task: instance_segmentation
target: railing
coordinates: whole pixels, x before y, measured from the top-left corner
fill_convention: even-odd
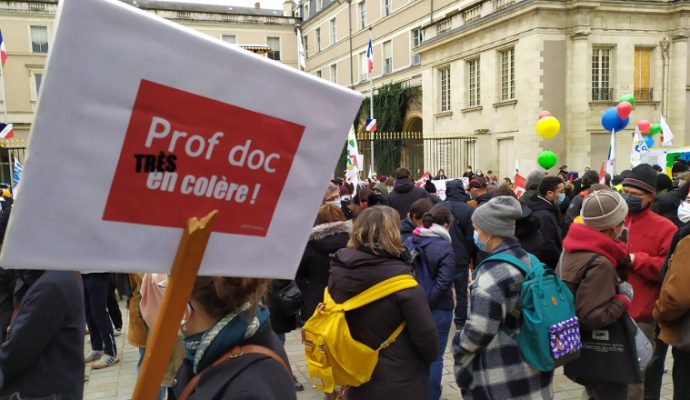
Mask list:
[[[515,3],[515,0],[494,0],[494,10],[497,11],[506,8]]]
[[[479,4],[466,10],[462,12],[464,22],[467,23],[481,18],[481,8],[482,6],[483,5]]]
[[[451,19],[445,19],[447,20],[440,21],[436,26],[436,32],[437,34],[441,34],[450,30],[451,26]]]
[[[613,100],[614,96],[613,94],[614,90],[611,88],[592,88],[592,101],[609,101]]]
[[[636,88],[634,91],[634,96],[636,100],[644,100],[648,101],[653,100],[653,88]]]
[[[29,11],[36,12],[41,12],[46,11],[46,5],[43,3],[30,3],[28,4],[29,8]]]

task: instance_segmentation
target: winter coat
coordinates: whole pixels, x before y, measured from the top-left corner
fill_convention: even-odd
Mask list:
[[[145,322],[140,308],[141,296],[140,290],[143,277],[142,274],[133,273],[129,275],[130,283],[132,290],[132,297],[129,302],[129,306],[128,310],[129,314],[128,335],[128,343],[134,346],[141,348],[146,347],[146,343],[148,338],[148,327]]]
[[[515,235],[523,249],[524,250],[542,260],[544,256],[544,240],[540,230],[541,226],[540,222],[536,217],[532,215],[532,211],[529,207],[522,205],[523,217],[517,220],[516,221]]]
[[[430,229],[424,228],[416,229],[412,240],[415,246],[423,248],[423,253],[424,261],[429,270],[430,276],[434,278],[434,282],[430,292],[431,293],[427,293],[427,299],[431,310],[446,310],[450,311],[454,309],[454,304],[452,288],[453,286],[453,279],[456,274],[456,264],[454,258],[454,252],[450,242],[450,237],[447,231],[441,226],[434,224]]]
[[[271,325],[275,333],[287,333],[297,329],[297,320],[298,314],[288,315],[283,312],[280,305],[281,301],[278,293],[292,282],[291,280],[276,279],[271,282],[269,287],[268,306],[270,314]],[[305,320],[311,316],[311,314],[304,316]]]
[[[84,330],[85,322],[83,288],[81,279],[77,273],[66,271],[46,271],[29,287],[22,299],[8,338],[0,347],[0,367],[4,380],[4,386],[0,390],[0,398],[6,398],[17,393],[22,398],[57,398],[66,400],[82,398],[84,382]]]
[[[293,380],[289,372],[277,361],[265,355],[248,353],[205,370],[195,391],[190,395],[189,400],[233,400],[240,399],[289,400],[296,399]],[[247,339],[242,345],[252,344],[267,347],[288,363],[282,344],[272,331],[270,322],[265,322],[253,336]],[[192,363],[186,358],[177,373],[173,386],[169,389],[168,400],[175,400],[179,398],[189,381],[193,378]]]
[[[634,255],[631,271],[628,276],[628,281],[633,287],[635,293],[630,311],[630,315],[638,322],[649,322],[653,321],[652,313],[660,293],[661,281],[659,274],[667,254],[672,239],[677,229],[675,225],[667,219],[658,215],[648,208],[639,213],[627,215],[625,222],[628,230],[628,252]]]
[[[475,271],[477,277],[470,284],[470,308],[468,318],[463,330],[457,333],[453,340],[453,348],[455,363],[455,377],[464,399],[552,399],[553,395],[551,386],[553,371],[541,372],[528,365],[522,358],[518,347],[510,333],[518,328],[519,322],[512,314],[519,300],[520,292],[513,289],[522,285],[524,277],[520,270],[510,264],[502,262],[488,262]],[[529,266],[529,257],[516,240],[505,240],[491,254],[505,253],[517,257]]]
[[[576,314],[583,330],[590,331],[608,326],[614,323],[627,311],[629,302],[618,294],[617,287],[620,280],[615,267],[629,260],[625,244],[583,224],[574,224],[564,242],[564,252],[563,257],[557,269],[560,277],[573,293],[575,297]]]
[[[460,271],[467,268],[475,256],[477,250],[473,238],[474,229],[471,219],[474,209],[466,203],[470,199],[464,189],[462,180],[453,180],[446,183],[446,200],[443,204],[447,205],[450,209],[455,220],[449,230],[451,236],[455,259],[456,268]]]
[[[14,297],[15,279],[15,271],[13,270],[0,268],[0,343],[4,342],[6,338],[6,333],[10,323],[15,302]]]
[[[559,212],[555,205],[547,200],[540,196],[536,196],[529,199],[528,207],[532,210],[533,216],[540,221],[542,236],[544,240],[544,248],[540,260],[547,266],[553,269],[557,266],[562,248],[562,232],[561,217]]]
[[[4,243],[4,239],[7,228],[13,205],[13,199],[9,198],[5,198],[2,204],[2,209],[0,212],[0,245]]]
[[[528,205],[529,201],[534,197],[538,196],[539,194],[538,188],[545,175],[544,171],[532,171],[528,176],[525,185],[525,192],[519,199],[520,203],[524,205]]]
[[[371,399],[428,400],[429,367],[432,361],[436,359],[439,349],[436,327],[422,288],[416,287],[400,291],[385,298],[355,310],[350,311],[345,315],[353,338],[372,348],[378,348],[402,322],[406,322],[406,327],[396,341],[379,353],[379,361],[373,373],[371,381],[361,386],[349,390],[346,398],[350,400]],[[330,293],[336,302],[341,303],[382,281],[401,274],[408,274],[412,272],[408,254],[404,252],[401,258],[383,255],[374,255],[364,249],[358,250],[345,248],[338,251],[333,258],[328,287]]]
[[[297,272],[295,280],[302,293],[304,303],[301,317],[305,320],[312,316],[316,308],[323,300],[324,290],[328,284],[331,257],[336,251],[346,246],[352,229],[352,221],[321,224],[313,227],[312,231]]]
[[[428,193],[424,189],[415,186],[415,182],[411,179],[407,178],[408,179],[397,179],[395,182],[393,191],[389,194],[388,198],[390,207],[394,208],[399,212],[401,220],[408,216],[409,210],[412,204],[417,200],[423,198],[428,197]]]
[[[675,189],[657,196],[654,201],[651,207],[652,211],[668,219],[678,227],[683,226],[677,215],[677,211],[682,201],[678,190]]]
[[[478,207],[489,202],[493,197],[494,193],[489,191],[486,192],[475,199]]]
[[[404,242],[407,238],[408,238],[412,237],[414,230],[418,227],[408,218],[410,217],[407,217],[403,219],[402,218],[401,223],[400,230],[401,236]]]
[[[589,195],[589,191],[586,189],[581,191],[576,195],[572,198],[565,214],[564,223],[564,228],[563,235],[566,236],[570,227],[573,223],[575,219],[579,216],[581,211],[583,202],[585,198]]]
[[[672,346],[678,344],[680,332],[678,324],[680,318],[690,313],[690,278],[690,225],[686,225],[678,232],[683,236],[675,235],[674,242],[671,247],[673,251],[668,258],[668,265],[662,285],[659,298],[653,312],[654,319],[658,321],[660,329],[659,339]]]

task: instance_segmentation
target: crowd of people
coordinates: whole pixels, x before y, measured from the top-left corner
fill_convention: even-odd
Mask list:
[[[668,346],[672,347],[674,400],[690,400],[690,291],[690,174],[687,163],[678,160],[667,176],[661,167],[642,164],[603,180],[588,168],[579,178],[563,166],[556,176],[538,170],[529,174],[524,194],[518,197],[507,178],[499,182],[494,173],[468,168],[461,179],[449,179],[443,169],[433,178],[446,180],[445,199],[440,199],[430,181],[418,187],[406,167],[356,186],[337,179],[328,184],[294,280],[272,280],[253,278],[199,277],[196,281],[158,399],[294,399],[304,385],[296,378],[285,351],[285,334],[298,328],[321,310],[325,296],[340,305],[382,282],[403,275],[413,275],[418,283],[346,313],[349,336],[372,349],[379,349],[378,361],[368,382],[326,394],[326,399],[441,399],[445,349],[452,344],[454,378],[464,399],[553,399],[553,370],[540,370],[526,360],[514,336],[522,326],[520,289],[527,276],[506,258],[533,267],[534,257],[559,276],[573,295],[582,341],[624,326],[637,326],[653,346],[653,355],[641,372],[635,361],[630,366],[617,364],[606,354],[582,351],[580,357],[565,364],[565,376],[584,386],[589,399],[659,399]],[[158,315],[168,279],[165,274],[113,274],[48,271],[0,271],[0,333],[0,397],[82,399],[85,367],[108,368],[120,362],[115,338],[123,329],[116,292],[126,297],[129,320],[127,341],[144,357],[149,333]],[[621,352],[637,357],[634,345],[624,345]],[[91,350],[84,355],[85,334],[89,336]]]

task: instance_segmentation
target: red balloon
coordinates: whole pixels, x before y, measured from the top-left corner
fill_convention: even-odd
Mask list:
[[[618,104],[617,108],[617,112],[619,117],[623,120],[625,120],[631,114],[632,110],[632,106],[629,102],[625,101]]]
[[[645,135],[646,135],[650,132],[651,126],[651,125],[650,121],[646,120],[639,120],[638,123],[638,129]]]
[[[541,119],[552,115],[549,111],[541,111],[538,116],[539,116],[540,121]]]

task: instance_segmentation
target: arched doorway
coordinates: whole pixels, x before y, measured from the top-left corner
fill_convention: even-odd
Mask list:
[[[424,145],[421,133],[423,130],[423,121],[421,112],[414,111],[408,113],[404,122],[403,127],[404,132],[418,133],[420,135],[415,135],[403,141],[401,153],[401,165],[408,167],[414,176],[419,176],[425,171],[424,160]]]

